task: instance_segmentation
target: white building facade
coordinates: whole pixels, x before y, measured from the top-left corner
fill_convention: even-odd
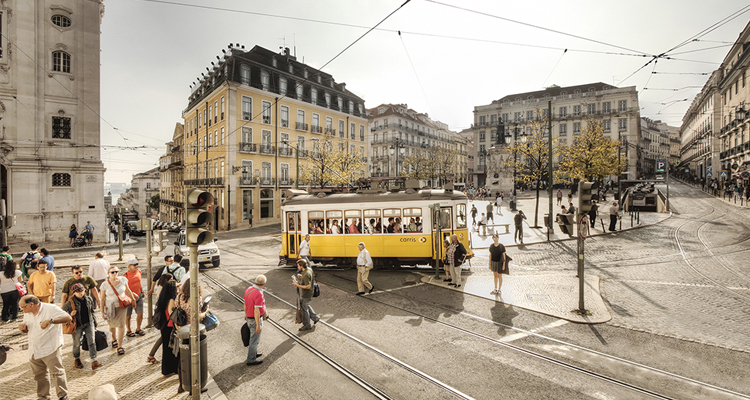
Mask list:
[[[635,86],[620,88],[601,82],[564,87],[554,85],[543,90],[507,95],[486,105],[482,105],[474,107],[474,117],[475,169],[474,184],[479,187],[488,185],[488,169],[489,151],[494,144],[498,143],[497,132],[499,128],[504,130],[500,142],[507,140],[511,143],[524,134],[530,122],[548,113],[548,101],[552,106],[552,138],[571,143],[589,117],[601,120],[604,126],[604,135],[615,140],[622,139],[621,153],[628,161],[626,176],[634,179],[638,174],[641,149],[638,144],[640,115],[638,97]],[[560,160],[553,160],[554,164]]]
[[[103,1],[57,0],[8,0],[0,2],[0,117],[1,146],[0,159],[1,197],[7,201],[7,211],[16,217],[16,225],[7,232],[10,237],[33,241],[65,240],[71,224],[85,225],[88,220],[101,230],[105,223],[103,176],[105,170],[100,157],[100,66],[100,25],[103,14]]]

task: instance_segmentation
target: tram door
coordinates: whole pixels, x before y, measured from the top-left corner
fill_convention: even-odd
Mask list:
[[[441,237],[439,241],[439,247],[437,252],[441,260],[445,257],[445,250],[443,246],[443,240],[449,240],[452,233],[452,207],[448,206],[449,207],[441,207],[439,217],[441,233]]]
[[[300,212],[287,212],[287,216],[286,220],[288,225],[287,228],[287,236],[288,249],[287,253],[289,256],[289,258],[296,258],[299,245],[301,238],[301,225]]]

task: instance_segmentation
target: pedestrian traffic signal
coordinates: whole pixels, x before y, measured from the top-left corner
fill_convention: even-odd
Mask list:
[[[599,201],[598,192],[599,182],[579,182],[579,204],[578,209],[579,215],[587,214],[592,208],[592,201]]]
[[[197,246],[213,241],[213,235],[208,229],[208,223],[212,215],[207,208],[209,204],[213,203],[214,198],[210,193],[199,189],[187,189],[186,202],[186,241],[188,246]]]

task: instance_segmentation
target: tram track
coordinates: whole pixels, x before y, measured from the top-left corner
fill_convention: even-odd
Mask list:
[[[430,316],[376,299],[372,295],[362,296],[371,301],[396,310],[413,315],[441,326],[451,329],[492,344],[497,345],[534,358],[629,390],[658,399],[673,399],[675,398],[608,376],[565,361],[559,360],[545,354],[510,343],[446,322],[437,319]],[[392,292],[387,293],[398,296],[430,306],[466,316],[473,319],[547,340],[573,348],[628,365],[633,368],[645,370],[683,381],[710,391],[730,396],[725,398],[739,398],[750,399],[749,396],[702,382],[623,359],[526,330],[495,322],[485,318],[460,311],[438,306]],[[329,324],[325,325],[366,347],[371,348],[368,344],[352,336]],[[247,284],[251,284],[251,282],[231,272],[226,273]],[[280,298],[278,298],[292,309],[296,306]],[[347,290],[333,285],[329,285],[346,292]]]
[[[332,325],[320,320],[318,323],[327,327],[371,351],[390,362],[459,399],[474,400],[472,397],[396,358],[378,349]],[[275,327],[316,356],[320,358],[339,372],[380,399],[392,399],[387,394],[355,374],[336,361],[271,318],[267,320]],[[244,304],[244,299],[222,283],[204,271],[203,276],[218,286],[236,300]],[[294,309],[294,305],[274,294],[266,291],[265,294]],[[244,283],[253,284],[246,280],[229,271],[223,271]]]
[[[528,330],[505,324],[459,310],[426,302],[413,297],[407,296],[400,292],[390,291],[386,294],[400,297],[412,303],[419,303],[427,307],[437,308],[443,311],[464,316],[471,319],[525,335],[548,341],[596,356],[638,370],[645,371],[701,388],[737,398],[750,399],[750,395],[744,394],[684,376],[605,353]],[[503,346],[511,346],[515,351],[517,347],[527,354],[536,352],[515,345],[509,344],[501,339],[492,338],[428,316],[375,298],[371,295],[362,296],[369,300],[431,321]],[[338,279],[351,280],[337,275]],[[337,288],[341,290],[347,290],[338,286]],[[669,397],[657,397],[661,398],[671,398]]]
[[[302,339],[271,318],[268,318],[267,321],[276,328],[287,336],[322,360],[327,364],[346,377],[370,393],[376,398],[384,400],[389,400],[393,399],[376,387],[358,376]],[[244,305],[244,299],[218,280],[214,278],[206,272],[202,272],[203,277],[207,279],[227,293],[233,298]]]

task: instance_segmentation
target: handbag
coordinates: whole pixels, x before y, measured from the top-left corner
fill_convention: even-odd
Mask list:
[[[298,306],[296,311],[295,320],[295,324],[298,324],[302,323],[304,313],[301,307],[301,304],[298,299]]]
[[[169,318],[173,323],[173,325],[179,326],[181,327],[187,325],[188,317],[186,311],[179,306],[175,306]]]
[[[102,351],[109,347],[107,340],[107,337],[105,332],[99,330],[95,330],[95,346],[98,351]],[[87,351],[89,350],[88,342],[85,332],[82,336],[81,341],[82,350]]]
[[[21,297],[27,294],[27,290],[23,283],[17,282],[16,281],[15,285],[19,295]]]
[[[313,293],[313,297],[319,297],[320,295],[320,288],[318,284],[316,283],[314,283],[313,287],[314,291]]]
[[[163,329],[166,323],[165,319],[165,315],[164,314],[160,312],[156,312],[153,316],[151,321],[154,327],[159,330]]]
[[[242,327],[241,328],[241,337],[245,348],[249,346],[250,330],[247,324],[248,323],[243,323]]]
[[[214,329],[219,325],[219,321],[217,317],[209,311],[207,311],[205,316],[201,321],[201,325],[202,323],[205,327],[206,331],[209,331]]]
[[[77,327],[76,322],[76,318],[72,317],[70,322],[68,322],[64,323],[62,328],[63,334],[73,334],[76,330]],[[69,300],[72,310],[75,310],[75,306],[71,297]]]
[[[119,308],[126,308],[132,305],[132,299],[124,294],[119,294],[115,288],[109,280],[108,278],[107,281],[112,288],[119,301]]]

